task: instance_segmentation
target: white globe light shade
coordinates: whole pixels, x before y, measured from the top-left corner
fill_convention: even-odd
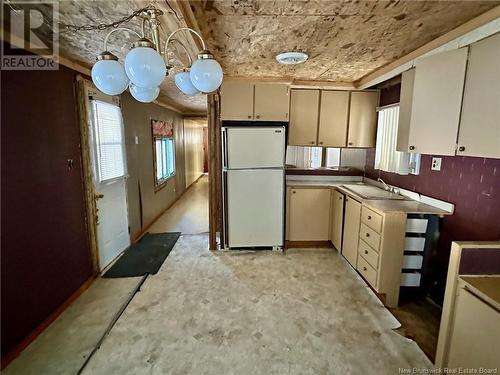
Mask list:
[[[191,67],[190,73],[190,77],[192,82],[196,89],[202,92],[207,93],[212,92],[219,88],[222,83],[223,79],[223,72],[221,67],[219,63],[214,59],[197,59]]]
[[[125,62],[125,71],[130,80],[134,85],[147,88],[159,86],[166,76],[166,68],[164,60],[158,52],[152,48],[148,47],[135,47],[126,55]]]
[[[129,80],[125,72],[125,70],[122,64],[116,60],[98,60],[93,66],[91,72],[92,81],[99,90],[108,95],[118,95],[125,91],[129,83]]]
[[[194,95],[199,93],[200,92],[193,84],[190,77],[189,71],[182,71],[184,72],[180,72],[175,75],[175,81],[176,85],[179,89],[181,91],[185,94],[190,95]]]
[[[149,103],[154,101],[158,96],[160,91],[160,89],[158,86],[149,88],[140,87],[135,85],[131,82],[129,88],[131,94],[137,101],[145,103]]]

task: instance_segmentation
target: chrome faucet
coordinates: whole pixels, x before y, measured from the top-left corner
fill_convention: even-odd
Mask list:
[[[391,187],[380,178],[378,178],[377,181],[382,183],[384,186],[384,190],[389,191],[393,190],[391,188]]]

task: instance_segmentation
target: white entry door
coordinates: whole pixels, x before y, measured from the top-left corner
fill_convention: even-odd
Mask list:
[[[124,250],[130,245],[128,218],[126,179],[127,170],[126,166],[125,145],[122,116],[120,107],[112,102],[94,99],[90,101],[92,117],[91,144],[93,148],[94,186],[97,211],[97,236],[100,271],[107,266]]]

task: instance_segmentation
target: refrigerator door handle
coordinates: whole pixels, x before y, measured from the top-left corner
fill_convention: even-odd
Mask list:
[[[228,163],[228,151],[227,136],[227,132],[225,128],[223,128],[222,131],[222,165],[223,169],[227,169]]]

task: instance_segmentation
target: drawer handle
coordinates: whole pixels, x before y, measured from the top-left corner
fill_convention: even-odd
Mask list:
[[[372,220],[370,219],[372,218],[369,214],[368,219],[368,220]]]
[[[415,146],[411,145],[413,146],[409,146],[409,150],[415,150]]]
[[[260,115],[257,115],[256,118],[259,119],[260,119]]]
[[[363,271],[367,271],[367,268],[365,267],[363,267]]]
[[[465,147],[464,146],[460,146],[459,149],[459,151],[463,152],[464,150],[465,152]]]
[[[342,197],[337,198],[340,200],[342,200]]]
[[[369,233],[366,233],[366,237],[370,237]]]
[[[292,194],[296,194],[296,191],[292,191]]]
[[[366,250],[363,252],[366,254],[368,254],[368,251]]]
[[[247,116],[249,120],[250,119],[253,117],[250,115]]]

